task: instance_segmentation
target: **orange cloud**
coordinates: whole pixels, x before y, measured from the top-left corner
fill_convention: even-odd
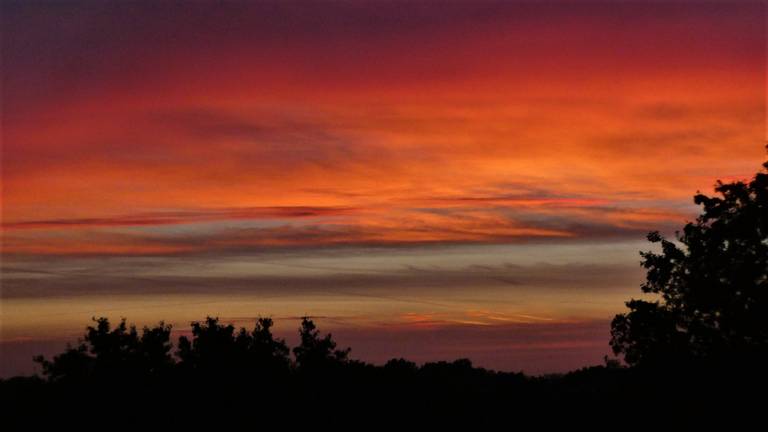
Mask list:
[[[6,252],[44,250],[66,252],[69,237],[72,251],[187,250],[190,246],[122,231],[109,242],[84,245],[69,231],[76,227],[103,230],[196,223],[210,244],[383,243],[413,242],[512,241],[517,238],[579,238],[678,225],[691,215],[689,196],[697,190],[707,190],[718,176],[747,177],[764,157],[764,31],[747,6],[722,11],[715,7],[664,6],[664,14],[631,4],[610,11],[590,5],[587,15],[560,6],[544,13],[532,6],[494,4],[485,6],[447,5],[441,20],[425,10],[404,15],[388,6],[314,11],[280,10],[284,21],[268,20],[261,25],[224,24],[214,18],[196,20],[212,39],[199,38],[202,30],[181,19],[176,30],[196,46],[164,38],[165,22],[138,12],[102,16],[106,22],[60,41],[62,53],[50,50],[51,36],[66,31],[43,15],[28,14],[11,28],[9,51],[3,137],[3,222]],[[222,222],[265,218],[283,223],[250,239],[216,238],[222,227],[204,228],[202,222]],[[311,213],[313,229],[295,225],[295,215],[288,213],[232,214],[258,208],[358,209],[354,212]],[[137,18],[146,25],[124,40],[101,39],[113,29],[130,28]],[[237,13],[251,24],[265,20],[259,5]],[[20,50],[22,37],[40,42],[37,53]],[[18,236],[19,228],[47,230],[50,236]],[[76,53],[93,46],[77,65],[66,54]],[[376,17],[369,28],[356,25],[362,17]],[[341,21],[331,31],[320,17]],[[34,23],[48,25],[48,33],[32,31]]]

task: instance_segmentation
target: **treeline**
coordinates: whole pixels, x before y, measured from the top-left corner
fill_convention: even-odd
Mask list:
[[[113,326],[106,317],[95,320],[78,344],[51,358],[37,357],[43,376],[21,377],[0,381],[1,404],[11,413],[46,412],[44,417],[19,416],[15,421],[49,423],[52,415],[61,417],[85,408],[100,418],[116,413],[129,420],[183,413],[190,414],[174,420],[176,426],[231,413],[219,420],[241,425],[252,415],[264,416],[301,407],[301,421],[333,412],[345,416],[383,416],[382,422],[393,416],[454,418],[476,422],[495,422],[512,408],[520,419],[551,408],[574,415],[606,410],[602,415],[613,415],[646,403],[686,405],[698,409],[713,402],[751,404],[745,389],[763,388],[766,376],[753,368],[716,368],[711,364],[688,363],[683,367],[654,368],[621,366],[617,360],[606,360],[605,364],[560,375],[533,377],[520,373],[498,372],[475,367],[466,359],[418,364],[404,359],[393,359],[382,365],[374,365],[350,358],[350,348],[340,349],[330,334],[322,334],[309,317],[301,320],[298,345],[292,348],[272,334],[273,320],[259,318],[252,329],[237,328],[210,317],[203,321],[192,323],[191,336],[180,336],[174,345],[171,340],[171,327],[165,324],[139,329],[122,321]],[[548,419],[559,422],[561,417]]]
[[[228,386],[268,386],[306,383],[313,386],[323,381],[343,379],[381,377],[383,382],[438,379],[444,384],[449,383],[443,379],[449,375],[466,384],[521,383],[527,379],[522,373],[501,373],[473,367],[469,359],[428,363],[421,366],[404,359],[392,359],[381,367],[350,358],[351,348],[339,349],[331,334],[321,334],[311,318],[303,317],[298,331],[300,338],[297,346],[290,348],[284,340],[275,337],[272,332],[273,322],[272,318],[259,318],[252,329],[237,328],[211,317],[191,324],[191,336],[179,336],[175,346],[171,340],[171,326],[162,322],[156,326],[139,329],[123,320],[113,326],[107,318],[95,319],[78,344],[49,359],[39,356],[34,359],[41,367],[42,375],[28,379],[54,386],[142,386],[180,381],[201,385]]]

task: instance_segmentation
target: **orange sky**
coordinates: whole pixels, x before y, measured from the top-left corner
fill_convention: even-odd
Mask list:
[[[765,12],[762,3],[735,2],[615,3],[567,2],[432,2],[407,5],[391,2],[143,4],[46,4],[8,2],[3,5],[2,209],[4,266],[44,268],[47,259],[208,256],[223,263],[232,255],[332,247],[390,247],[400,250],[427,245],[586,244],[638,241],[652,228],[670,232],[695,215],[690,196],[698,190],[709,191],[716,180],[751,177],[765,157]],[[15,296],[39,282],[4,271]],[[469,312],[453,313],[451,319],[475,322]],[[567,309],[558,308],[557,319],[568,317]]]

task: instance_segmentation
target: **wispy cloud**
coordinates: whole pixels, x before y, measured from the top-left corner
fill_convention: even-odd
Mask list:
[[[21,229],[78,228],[107,227],[152,226],[198,223],[202,222],[226,220],[277,219],[303,218],[341,215],[354,213],[355,209],[346,207],[325,207],[285,206],[283,207],[259,207],[187,210],[149,212],[130,215],[120,215],[111,217],[37,220],[3,223],[1,228],[10,230]]]

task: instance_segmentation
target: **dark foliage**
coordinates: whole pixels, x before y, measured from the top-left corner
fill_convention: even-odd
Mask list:
[[[72,382],[96,380],[103,382],[108,381],[121,381],[150,380],[168,373],[174,362],[170,354],[171,347],[170,340],[171,327],[161,323],[153,328],[145,327],[140,336],[135,326],[128,327],[124,319],[113,329],[107,318],[94,319],[96,326],[88,326],[83,340],[76,347],[70,347],[63,353],[54,357],[53,362],[40,357],[34,359],[42,365],[43,372],[49,381],[55,382],[59,381]]]
[[[337,350],[331,334],[321,337],[313,321],[307,317],[303,317],[299,331],[300,337],[300,345],[293,349],[297,368],[302,371],[309,372],[327,370],[345,364],[348,360],[350,349],[341,350]]]
[[[192,323],[192,340],[183,335],[179,339],[177,355],[179,359],[178,372],[188,378],[225,383],[230,381],[253,380],[260,380],[263,384],[268,381],[272,382],[286,376],[289,372],[290,362],[288,355],[289,350],[285,342],[274,338],[271,331],[274,322],[268,318],[258,319],[252,332],[242,328],[236,331],[234,326],[220,324],[217,318],[208,317],[205,321]]]
[[[768,173],[760,172],[750,182],[718,183],[715,189],[721,197],[710,197],[700,194],[694,196],[694,202],[703,207],[701,215],[677,234],[676,242],[668,240],[656,232],[649,234],[648,240],[661,245],[660,253],[642,252],[643,265],[647,270],[647,280],[641,288],[644,293],[660,295],[657,301],[633,300],[627,303],[630,311],[613,319],[611,344],[615,353],[623,355],[629,365],[657,368],[676,368],[708,364],[756,366],[765,361],[768,344]]]
[[[476,426],[495,424],[514,406],[517,419],[534,419],[545,424],[569,422],[576,416],[617,416],[632,407],[649,402],[705,406],[726,395],[728,404],[756,402],[743,399],[745,388],[762,388],[766,378],[752,374],[689,373],[672,376],[619,366],[615,361],[563,375],[529,377],[519,373],[502,373],[474,367],[468,359],[419,365],[404,359],[393,359],[381,367],[349,359],[349,349],[339,350],[330,335],[321,335],[310,318],[303,318],[299,332],[301,339],[292,359],[284,341],[273,338],[270,319],[259,319],[252,331],[223,324],[211,317],[192,324],[191,337],[180,336],[175,357],[171,354],[170,327],[163,324],[139,332],[122,321],[113,329],[106,318],[96,319],[96,325],[88,328],[82,342],[50,360],[38,359],[43,365],[43,377],[21,377],[0,381],[0,401],[13,415],[8,418],[24,426],[68,423],[64,420],[86,408],[90,421],[144,424],[151,418],[154,425],[200,427],[203,421],[216,423],[219,427],[266,424],[286,418],[294,425],[317,425],[333,413],[345,418],[394,425],[403,420],[430,419],[428,424],[466,422]],[[558,416],[545,415],[547,410],[557,410]]]

